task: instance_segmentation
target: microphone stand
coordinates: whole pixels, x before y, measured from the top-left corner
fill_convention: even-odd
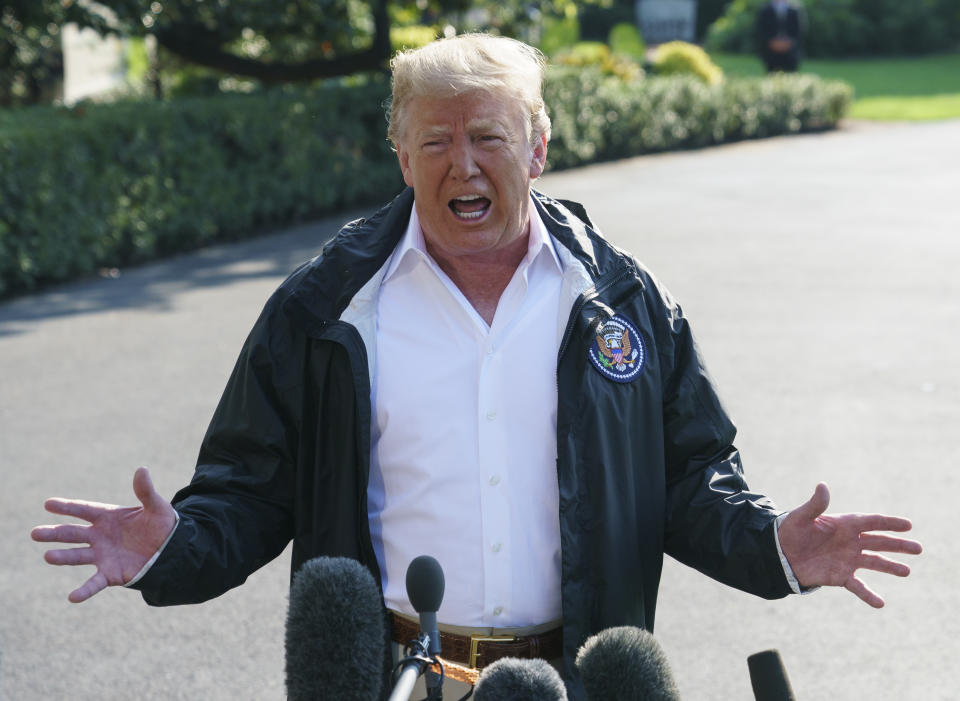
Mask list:
[[[405,646],[403,659],[398,663],[397,667],[403,667],[388,701],[409,701],[415,684],[418,677],[426,671],[427,701],[442,701],[442,686],[444,677],[442,664],[436,657],[430,653],[430,636],[422,631],[416,640],[412,641]],[[431,663],[439,665],[441,670],[439,674],[433,672],[428,668]]]

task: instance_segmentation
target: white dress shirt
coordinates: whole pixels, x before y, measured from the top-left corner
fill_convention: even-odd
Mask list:
[[[434,556],[444,568],[446,586],[439,621],[460,626],[507,627],[535,625],[560,618],[560,552],[558,483],[556,469],[557,348],[569,308],[561,310],[562,266],[549,236],[532,203],[528,252],[501,296],[493,321],[489,326],[427,252],[415,207],[404,237],[386,267],[377,302],[376,359],[372,389],[373,422],[368,503],[372,540],[382,576],[387,607],[413,614],[405,589],[405,570],[412,559],[425,553]]]

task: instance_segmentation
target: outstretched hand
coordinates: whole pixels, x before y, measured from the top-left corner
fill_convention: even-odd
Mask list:
[[[85,601],[107,587],[126,584],[137,574],[163,544],[177,522],[173,507],[155,490],[147,468],[141,467],[136,471],[133,481],[133,490],[141,505],[128,507],[76,500],[53,498],[44,502],[47,511],[88,521],[90,525],[66,524],[35,527],[31,532],[32,539],[38,542],[87,544],[87,547],[48,550],[44,557],[48,563],[56,565],[95,565],[98,571],[69,595],[69,601],[76,603]]]
[[[875,553],[881,552],[911,554],[922,553],[920,542],[875,532],[880,531],[907,532],[913,527],[908,519],[877,514],[825,514],[830,498],[827,484],[819,483],[809,501],[790,512],[781,523],[778,532],[781,548],[802,587],[827,586],[843,586],[871,606],[879,608],[884,605],[883,599],[856,576],[857,569],[867,569],[903,577],[907,576],[910,571],[909,566]]]

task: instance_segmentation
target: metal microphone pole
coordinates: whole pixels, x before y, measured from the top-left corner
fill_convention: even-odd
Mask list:
[[[409,701],[416,681],[430,662],[427,653],[430,638],[421,634],[411,650],[409,645],[405,649],[405,654],[409,649],[412,654],[407,656],[403,662],[403,669],[390,696],[388,701]]]

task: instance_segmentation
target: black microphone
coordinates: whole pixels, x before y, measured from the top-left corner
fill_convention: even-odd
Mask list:
[[[422,555],[414,559],[408,567],[406,575],[406,586],[408,597],[413,607],[419,614],[421,632],[430,636],[429,653],[434,656],[441,652],[437,618],[437,613],[444,595],[445,581],[442,568],[437,560],[430,556]]]
[[[747,660],[753,690],[756,701],[797,701],[778,650],[772,649],[750,655]]]
[[[660,645],[650,633],[638,627],[625,626],[606,629],[588,639],[580,649],[576,658],[576,664],[582,679],[587,698],[592,701],[679,701],[680,695],[665,654]]]
[[[404,650],[409,656],[401,661],[402,669],[388,701],[408,701],[417,678],[426,671],[425,680],[428,700],[442,699],[442,675],[434,673],[427,668],[429,660],[442,652],[438,628],[437,613],[443,598],[445,581],[442,568],[437,560],[427,555],[415,557],[408,567],[406,575],[406,586],[408,598],[420,617],[420,637]]]
[[[484,668],[474,689],[474,701],[567,701],[566,688],[558,672],[544,659],[535,659],[503,658]]]
[[[318,557],[305,563],[295,575],[291,586],[285,638],[286,658],[286,684],[288,701],[312,701],[335,698],[345,701],[369,701],[380,697],[385,649],[385,634],[382,599],[378,588],[368,570],[357,561],[346,558]]]

